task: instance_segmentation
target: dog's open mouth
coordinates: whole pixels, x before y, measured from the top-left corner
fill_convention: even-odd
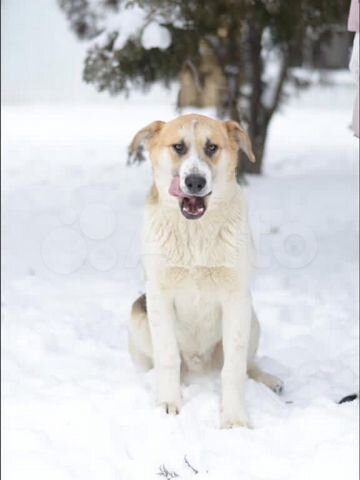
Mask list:
[[[190,219],[198,219],[203,216],[206,210],[206,196],[191,196],[183,192],[180,187],[180,180],[178,176],[174,176],[172,180],[169,190],[170,195],[177,197],[179,200],[179,204],[181,212],[185,218]]]
[[[201,217],[205,212],[206,208],[205,201],[204,197],[198,197],[192,196],[194,197],[184,197],[180,203],[181,213],[188,219],[197,219]]]

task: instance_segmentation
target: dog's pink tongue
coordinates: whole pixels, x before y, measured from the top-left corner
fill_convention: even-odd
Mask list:
[[[180,187],[180,180],[179,176],[174,176],[171,182],[169,189],[169,194],[174,196],[177,197],[184,198],[185,196]]]

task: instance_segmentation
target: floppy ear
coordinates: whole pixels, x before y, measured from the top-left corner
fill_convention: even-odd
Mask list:
[[[253,151],[251,142],[249,137],[245,129],[238,124],[237,122],[233,121],[225,121],[225,125],[227,129],[230,140],[237,145],[238,150],[243,150],[251,162],[255,163],[256,160]]]
[[[130,164],[138,162],[139,163],[145,160],[144,152],[147,148],[150,141],[161,129],[166,122],[160,121],[155,121],[137,132],[128,148],[128,164]]]

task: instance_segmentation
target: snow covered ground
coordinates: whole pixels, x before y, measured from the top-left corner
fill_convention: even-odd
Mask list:
[[[250,379],[247,386],[248,405],[254,429],[219,430],[219,376],[189,378],[183,388],[184,404],[180,415],[171,419],[154,404],[153,373],[136,373],[128,355],[126,327],[132,300],[143,288],[139,256],[139,236],[143,204],[150,181],[150,166],[126,167],[126,147],[135,131],[153,119],[169,119],[175,115],[168,92],[132,98],[130,103],[117,99],[112,106],[13,105],[4,107],[3,170],[3,262],[5,285],[2,301],[3,317],[3,471],[5,480],[145,480],[169,478],[208,480],[354,480],[357,476],[358,402],[337,405],[337,400],[357,389],[358,314],[357,295],[358,229],[358,174],[357,143],[349,131],[353,89],[348,82],[335,87],[317,86],[288,103],[272,122],[264,177],[250,178],[247,187],[253,228],[259,252],[258,268],[253,287],[254,301],[264,330],[259,353],[262,365],[285,381],[285,393],[280,397]],[[198,473],[185,463],[185,457]]]

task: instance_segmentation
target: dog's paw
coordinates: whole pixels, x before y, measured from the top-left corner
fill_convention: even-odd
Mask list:
[[[279,378],[271,374],[265,372],[261,372],[261,376],[260,376],[256,379],[265,385],[269,388],[275,393],[279,395],[283,392],[284,388],[284,384],[282,380]]]
[[[267,385],[272,391],[278,395],[282,394],[284,389],[284,384],[282,380],[275,376],[268,376],[270,377],[267,383]]]
[[[227,413],[226,411],[222,411],[221,416],[221,428],[224,429],[229,429],[242,427],[245,428],[252,428],[251,424],[245,412],[240,412],[234,413],[236,412]]]
[[[235,421],[230,420],[226,420],[222,419],[221,422],[221,428],[224,429],[243,428],[253,429],[252,428],[252,426],[248,420],[233,420]]]
[[[180,411],[180,407],[178,404],[172,403],[165,403],[164,405],[166,414],[174,416],[178,415]]]
[[[181,406],[182,400],[180,386],[176,386],[176,388],[166,383],[158,383],[157,400],[157,404],[163,408],[166,414],[174,416],[179,414]]]

